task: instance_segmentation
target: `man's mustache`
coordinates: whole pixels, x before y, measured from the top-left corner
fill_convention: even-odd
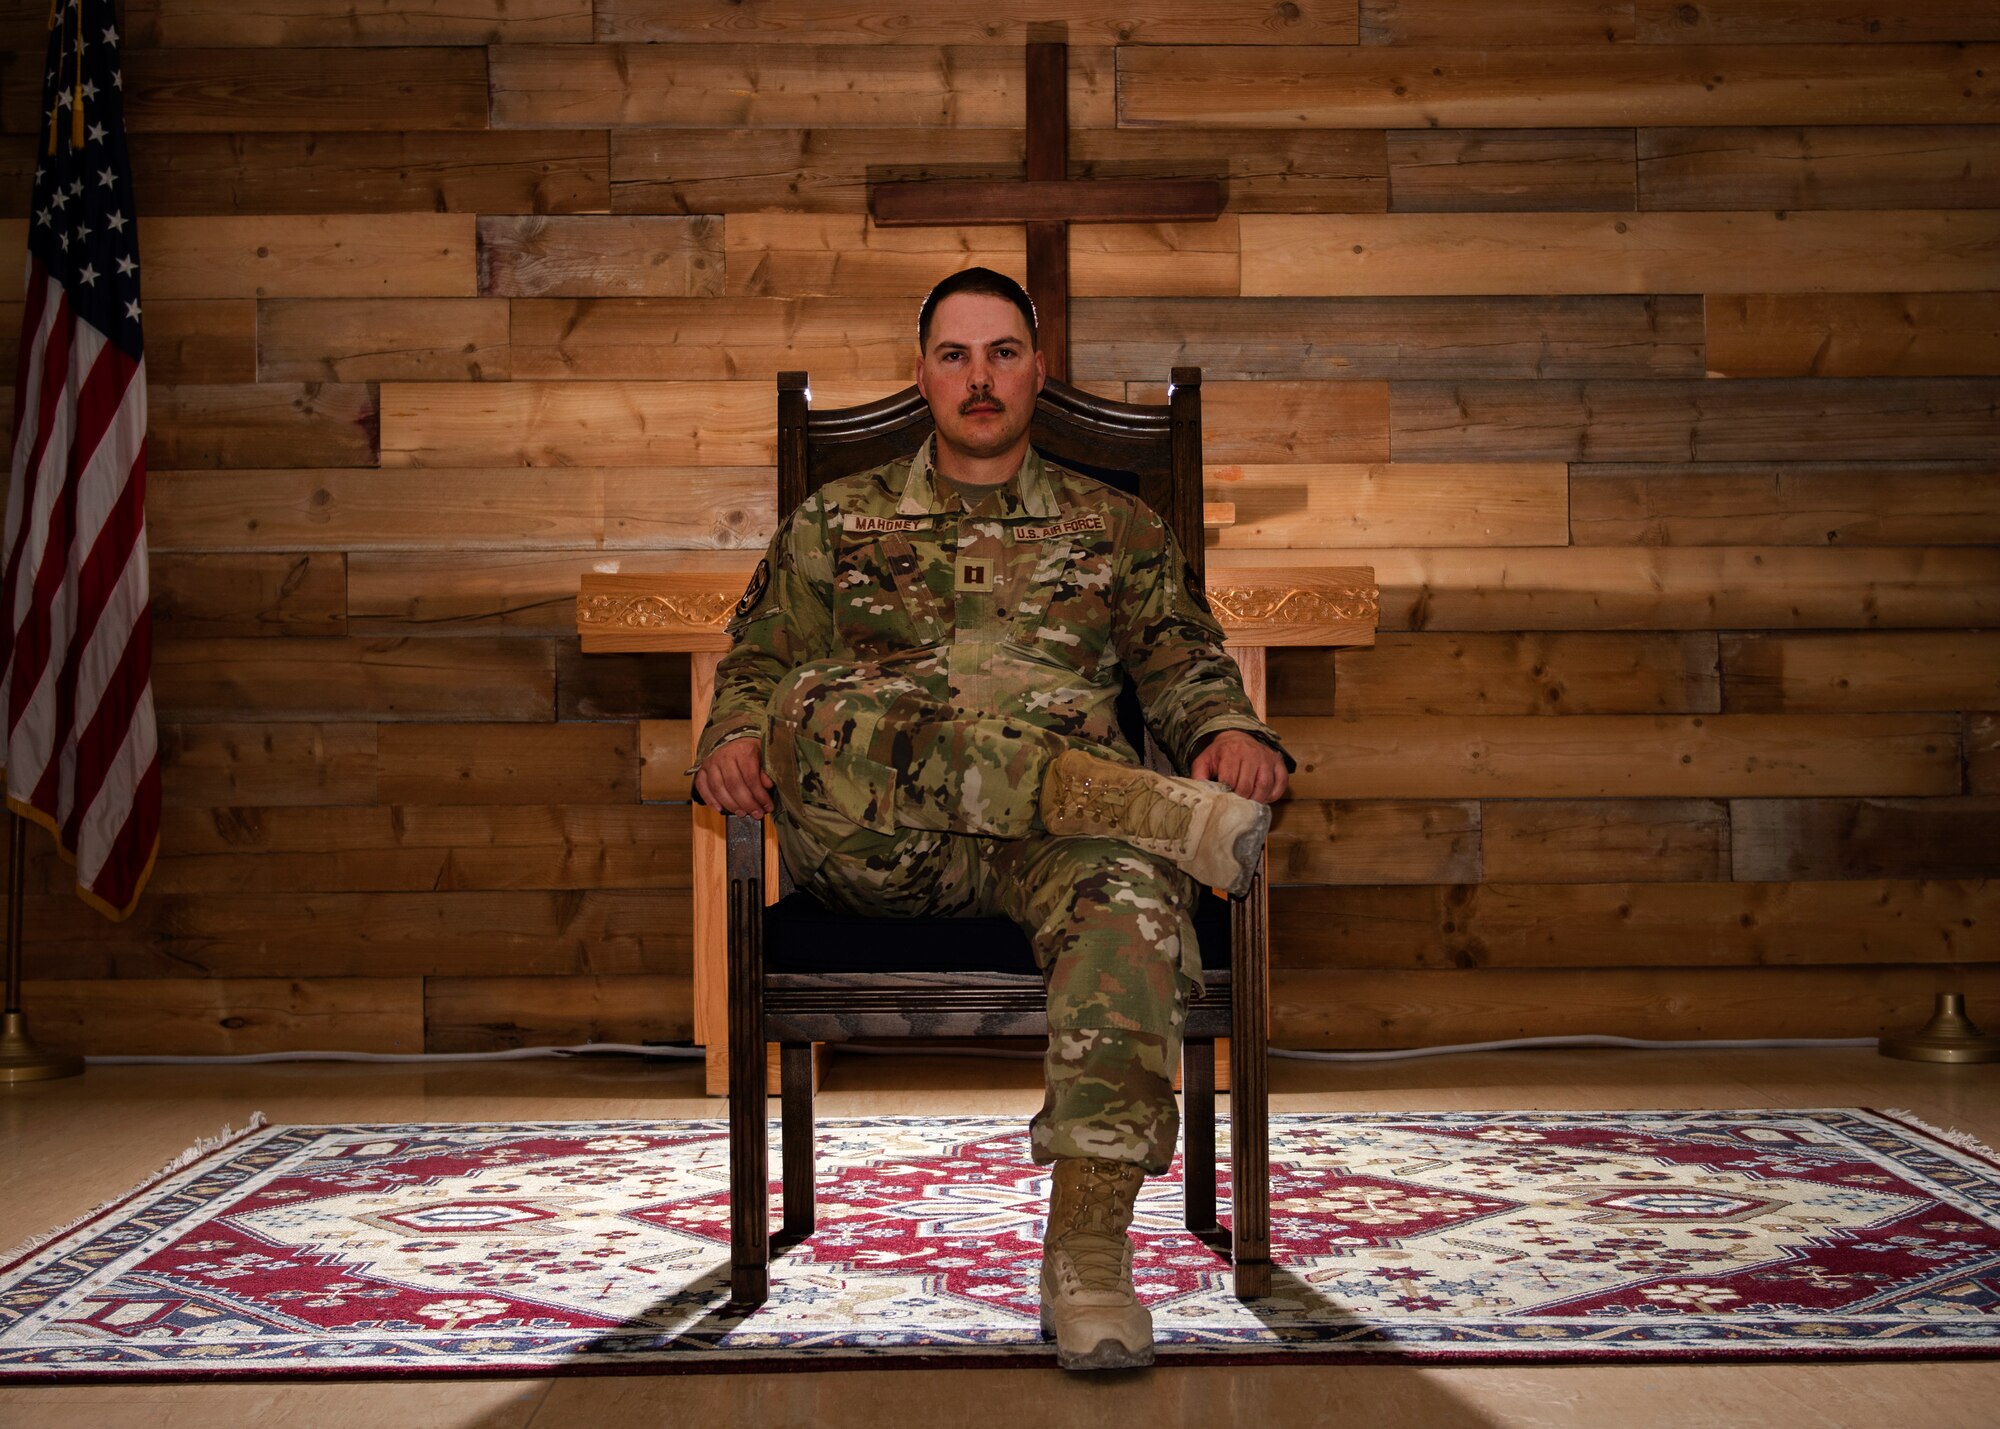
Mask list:
[[[974,396],[961,403],[959,410],[961,415],[968,415],[977,409],[988,408],[1001,413],[1006,411],[1005,404],[995,397],[987,396]]]

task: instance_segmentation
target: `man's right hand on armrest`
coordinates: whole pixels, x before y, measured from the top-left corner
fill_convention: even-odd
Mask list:
[[[715,748],[694,775],[694,789],[708,805],[733,815],[767,816],[773,811],[772,780],[763,772],[760,740],[752,736],[728,741]]]

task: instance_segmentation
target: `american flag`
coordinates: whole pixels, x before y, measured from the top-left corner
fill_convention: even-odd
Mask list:
[[[14,442],[0,581],[0,709],[9,808],[48,827],[75,866],[79,894],[102,912],[123,919],[135,906],[157,851],[161,803],[157,736],[150,683],[149,579],[144,532],[146,400],[136,225],[122,115],[121,60],[112,0],[54,0],[31,213],[24,317],[14,412]]]

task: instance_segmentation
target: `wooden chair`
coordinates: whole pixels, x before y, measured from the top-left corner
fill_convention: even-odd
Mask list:
[[[1005,919],[954,919],[948,939],[934,937],[936,920],[850,919],[829,913],[780,873],[775,906],[768,907],[763,821],[737,815],[727,820],[728,1024],[733,1301],[747,1306],[767,1298],[770,1252],[766,1116],[765,1046],[779,1043],[784,1243],[795,1243],[813,1232],[813,1043],[859,1039],[1047,1035],[1046,997],[1025,936]],[[1216,1238],[1215,1039],[1229,1038],[1233,1214],[1230,1239],[1238,1296],[1269,1294],[1266,883],[1261,870],[1246,898],[1201,898],[1207,987],[1190,1005],[1183,1052],[1185,1221],[1191,1233]],[[1167,406],[1113,402],[1052,381],[1040,396],[1032,427],[1034,445],[1048,460],[1134,492],[1169,524],[1200,580],[1204,559],[1199,368],[1176,368]],[[927,406],[914,388],[866,406],[810,412],[805,373],[779,374],[778,508],[781,521],[821,484],[914,452],[933,428]],[[813,955],[842,924],[865,926],[869,963],[832,970]],[[978,954],[943,967],[921,960],[941,943]],[[1127,689],[1128,732],[1138,703]]]

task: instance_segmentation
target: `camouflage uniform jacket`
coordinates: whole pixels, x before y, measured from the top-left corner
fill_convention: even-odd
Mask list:
[[[825,485],[807,499],[775,535],[727,628],[735,643],[717,669],[713,706],[697,749],[697,766],[723,741],[765,733],[767,707],[778,680],[795,665],[816,660],[892,662],[933,655],[947,687],[937,694],[966,715],[1017,719],[1136,758],[1117,722],[1113,706],[1124,677],[1134,681],[1148,725],[1178,768],[1185,770],[1206,735],[1240,728],[1281,749],[1276,736],[1254,713],[1216,621],[1189,583],[1190,569],[1163,521],[1135,497],[1028,455],[1015,479],[967,507],[952,488],[934,478],[929,441],[914,455]]]

